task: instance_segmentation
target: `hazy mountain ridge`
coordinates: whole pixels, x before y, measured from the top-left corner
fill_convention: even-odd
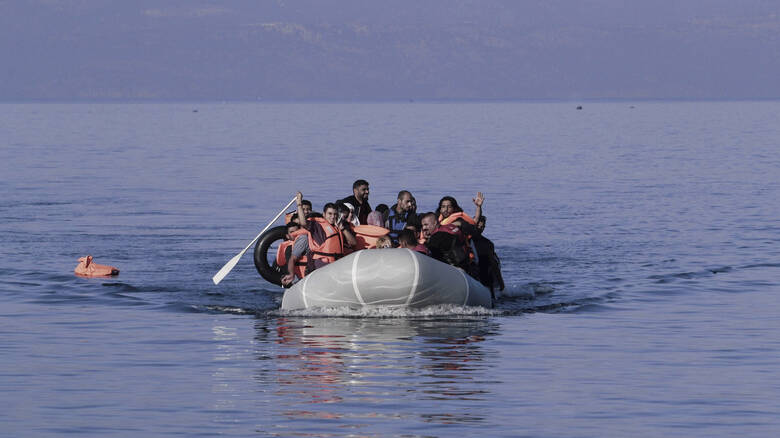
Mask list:
[[[539,24],[522,9],[499,1],[480,4],[464,0],[443,11],[440,2],[411,5],[407,11],[373,10],[357,2],[342,3],[353,8],[352,12],[330,10],[315,2],[293,2],[298,10],[278,1],[265,9],[251,8],[249,2],[171,2],[164,8],[149,0],[112,9],[92,0],[40,3],[39,17],[32,17],[16,4],[18,19],[4,15],[1,48],[10,62],[0,69],[0,99],[466,99],[585,98],[780,98],[780,20],[772,8],[760,1],[752,14],[687,16],[641,21],[633,13],[618,21],[595,16],[579,21],[564,17],[550,21],[555,7],[538,3]],[[40,35],[29,31],[33,18],[51,23]],[[594,0],[580,4],[603,5],[611,2]],[[0,12],[9,12],[8,3],[0,3]],[[440,10],[440,20],[431,18]]]

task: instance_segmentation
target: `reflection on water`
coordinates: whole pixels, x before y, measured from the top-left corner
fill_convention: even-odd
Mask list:
[[[316,419],[330,419],[348,423],[352,427],[364,427],[366,422],[400,420],[433,424],[478,423],[484,420],[479,410],[471,409],[474,403],[489,402],[489,385],[497,383],[492,379],[486,358],[495,361],[501,352],[485,346],[485,341],[498,331],[498,323],[487,318],[427,319],[303,318],[280,317],[257,325],[257,339],[261,345],[276,345],[272,355],[260,355],[262,369],[256,377],[261,385],[271,385],[276,388],[272,395],[278,414],[292,422]]]

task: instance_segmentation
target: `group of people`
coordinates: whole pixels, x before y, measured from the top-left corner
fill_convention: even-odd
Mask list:
[[[467,215],[452,196],[446,196],[441,199],[435,212],[417,213],[416,200],[408,190],[398,192],[397,202],[390,207],[382,203],[373,210],[368,201],[370,191],[368,182],[361,179],[354,182],[352,195],[333,203],[326,203],[321,214],[313,211],[311,202],[304,199],[301,192],[296,193],[296,211],[286,215],[286,239],[278,248],[276,264],[287,272],[282,278],[282,284],[288,286],[314,270],[328,264],[349,253],[364,249],[397,247],[411,249],[462,269],[491,289],[504,289],[499,260],[490,241],[482,235],[486,220],[482,212],[484,197],[479,191],[473,201],[476,208],[474,217]]]

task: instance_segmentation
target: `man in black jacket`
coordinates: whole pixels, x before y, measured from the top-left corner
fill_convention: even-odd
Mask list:
[[[342,202],[351,204],[355,209],[354,213],[362,225],[368,225],[367,216],[373,210],[368,202],[369,192],[369,184],[366,180],[359,179],[353,183],[353,195],[347,197],[341,200]]]

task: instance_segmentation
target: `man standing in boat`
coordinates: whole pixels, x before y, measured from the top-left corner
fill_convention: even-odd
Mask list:
[[[348,203],[354,206],[355,210],[354,214],[362,225],[368,225],[367,216],[373,210],[368,202],[369,194],[369,183],[363,179],[359,179],[353,183],[353,195],[347,197],[341,200],[341,202]]]
[[[305,255],[308,261],[306,269],[307,274],[318,268],[333,262],[344,254],[344,246],[355,246],[357,241],[348,224],[343,220],[339,220],[337,205],[328,203],[323,207],[323,217],[313,217],[306,220],[300,225],[307,231],[295,239],[292,250],[291,256],[288,261],[288,274],[282,277],[282,285],[289,286],[295,281],[295,262]],[[297,211],[298,217],[304,217],[301,192],[297,192],[296,197]]]

